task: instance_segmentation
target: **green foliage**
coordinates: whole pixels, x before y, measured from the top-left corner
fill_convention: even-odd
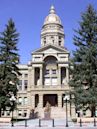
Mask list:
[[[82,13],[81,17],[81,21],[79,22],[79,26],[78,30],[75,30],[76,35],[74,35],[74,43],[76,47],[76,51],[73,52],[72,67],[73,65],[73,67],[70,72],[71,72],[72,78],[70,81],[70,86],[74,88],[75,102],[76,106],[78,109],[83,108],[89,108],[92,112],[92,116],[93,114],[93,110],[96,108],[94,108],[97,104],[97,67],[97,13],[92,6],[93,5],[89,5],[87,9],[84,13]]]
[[[77,122],[77,118],[72,118],[72,120],[75,124]]]
[[[19,58],[17,46],[18,38],[19,34],[16,31],[15,25],[13,21],[12,20],[11,18],[8,22],[8,26],[7,24],[6,27],[4,31],[4,32],[1,33],[0,38],[0,110],[3,109],[5,110],[7,106],[11,107],[9,99],[10,98],[12,93],[15,95],[17,94],[17,86],[18,80],[17,75],[19,74],[19,70],[17,66],[18,62],[19,62]]]

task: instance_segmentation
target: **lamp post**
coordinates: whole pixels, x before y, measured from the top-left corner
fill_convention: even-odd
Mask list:
[[[63,99],[66,104],[66,127],[68,127],[68,111],[67,104],[69,100],[69,95],[66,95]]]
[[[16,100],[15,96],[13,94],[10,99],[10,100],[12,104],[12,117],[11,126],[13,127],[14,126],[13,119],[13,114],[14,108],[13,110],[14,106],[14,103]]]

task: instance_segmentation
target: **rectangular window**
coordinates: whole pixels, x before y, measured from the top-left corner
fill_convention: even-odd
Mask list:
[[[18,112],[18,116],[22,116],[22,111],[20,109]]]
[[[19,78],[22,78],[22,73],[20,72]]]
[[[22,80],[19,80],[19,85],[22,85]]]
[[[57,78],[51,78],[51,81],[52,85],[57,85]]]
[[[59,46],[61,46],[61,41],[59,41]]]
[[[7,111],[7,116],[10,116],[10,111]]]
[[[22,80],[19,80],[18,90],[22,90]]]
[[[24,117],[28,116],[27,115],[27,110],[24,110]]]
[[[24,80],[24,90],[27,90],[28,82],[28,80]]]
[[[24,97],[24,105],[27,105],[27,97]]]
[[[50,78],[45,78],[45,85],[50,85]]]
[[[3,111],[1,113],[3,117],[5,114],[5,112]]]
[[[52,72],[52,74],[56,74],[56,69],[53,69]]]
[[[19,92],[21,89],[22,91],[22,86],[20,84],[18,87]]]
[[[24,77],[27,78],[28,76],[28,74],[24,74]]]
[[[59,36],[59,39],[61,39],[61,36]]]
[[[46,75],[47,75],[51,72],[49,70],[46,70]]]
[[[18,104],[21,105],[22,105],[22,101],[23,102],[21,97],[19,97],[18,100]]]
[[[46,44],[46,41],[44,41],[44,44]]]

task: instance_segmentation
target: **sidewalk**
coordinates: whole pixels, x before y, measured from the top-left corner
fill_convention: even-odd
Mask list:
[[[45,121],[47,120],[42,120],[41,123],[41,127],[39,127],[39,119],[31,119],[33,120],[28,120],[27,123],[27,127],[25,127],[25,121],[18,122],[14,123],[14,128],[13,126],[12,128],[10,123],[8,124],[9,123],[3,124],[5,123],[0,123],[0,129],[13,129],[11,128],[16,129],[41,129],[39,128],[44,129],[67,129],[65,128],[72,129],[97,129],[97,128],[96,126],[95,128],[93,123],[83,123],[81,128],[79,123],[75,124],[69,120],[68,122],[68,126],[70,127],[66,127],[66,120],[64,119],[55,119],[54,122],[54,128],[53,126],[52,128],[53,124],[51,120]]]

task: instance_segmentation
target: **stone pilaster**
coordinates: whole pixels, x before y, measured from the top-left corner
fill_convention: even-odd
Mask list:
[[[76,117],[75,106],[76,105],[72,105],[71,110],[71,117],[73,118],[74,117],[75,118]]]
[[[72,101],[71,103],[71,116],[72,118],[77,116],[76,115],[75,105]],[[74,98],[74,95],[72,93],[71,98],[75,99]]]
[[[43,108],[43,94],[40,94],[39,97],[39,108]]]
[[[32,100],[31,95],[28,91],[27,95],[28,103],[28,108],[29,106],[31,110],[31,106]]]
[[[61,84],[61,67],[59,67],[58,70],[58,83],[60,87]]]
[[[41,66],[40,68],[40,84],[42,87],[43,83],[43,70]]]
[[[58,107],[62,107],[62,94],[58,94]]]
[[[27,117],[31,116],[30,115],[31,110],[35,108],[31,105],[33,105],[33,101],[32,98],[31,93],[28,92],[27,95],[28,100],[27,111]]]
[[[67,84],[69,81],[69,69],[70,68],[66,67],[66,76]]]
[[[32,109],[36,108],[35,107],[35,95],[34,94],[30,97],[32,97],[32,103],[31,101],[32,105]]]
[[[35,69],[36,68],[32,67],[32,84],[34,87],[35,83]]]
[[[32,85],[32,67],[29,66],[28,73],[29,73],[28,76],[28,89],[30,89]]]

